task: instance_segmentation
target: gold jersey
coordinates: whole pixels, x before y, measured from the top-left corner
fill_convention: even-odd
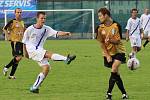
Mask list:
[[[126,52],[125,47],[122,42],[121,39],[121,35],[120,35],[121,33],[122,35],[121,30],[119,26],[120,26],[118,23],[114,22],[109,26],[106,26],[103,24],[100,25],[98,29],[97,38],[98,41],[104,44],[108,52],[111,56],[116,54],[117,53],[124,53]],[[120,40],[121,41],[117,44],[115,44],[108,42],[104,42],[108,39]],[[103,54],[104,56],[106,55],[103,50]]]
[[[23,35],[25,28],[24,21],[18,21],[14,19],[10,21],[9,20],[8,24],[3,28],[9,32],[9,39],[10,41],[21,42],[22,41]]]

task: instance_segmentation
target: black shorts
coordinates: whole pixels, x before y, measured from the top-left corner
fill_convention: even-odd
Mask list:
[[[23,57],[23,43],[19,42],[11,42],[12,51],[12,55],[15,56],[17,56],[22,55]]]
[[[111,68],[114,61],[114,60],[118,60],[122,62],[120,63],[126,63],[126,58],[125,53],[118,53],[116,54],[110,57],[112,57],[112,62],[108,62],[106,57],[104,57],[104,66],[110,68]]]

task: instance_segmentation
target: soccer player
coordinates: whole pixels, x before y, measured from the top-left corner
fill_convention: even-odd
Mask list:
[[[129,18],[126,26],[126,31],[127,29],[126,36],[126,37],[127,42],[130,38],[131,48],[132,46],[132,51],[129,55],[129,59],[130,58],[136,57],[136,53],[141,50],[141,42],[143,35],[143,31],[140,19],[137,17],[138,11],[137,9],[132,9],[131,12],[131,18]]]
[[[33,60],[38,62],[39,66],[41,66],[42,70],[37,77],[37,78],[34,84],[30,88],[30,92],[37,93],[39,93],[39,87],[46,77],[48,75],[50,67],[48,60],[50,59],[56,61],[63,61],[67,64],[69,64],[77,57],[74,55],[70,56],[69,54],[66,58],[66,56],[63,56],[59,54],[53,53],[44,49],[43,47],[44,43],[48,36],[49,37],[67,36],[69,36],[72,34],[69,32],[57,31],[48,26],[44,25],[44,24],[46,20],[46,13],[44,12],[37,12],[37,16],[36,20],[37,20],[36,24],[32,25],[26,29],[22,42],[24,43],[25,51],[27,51],[28,57],[32,59]]]
[[[106,8],[100,8],[98,12],[98,17],[101,22],[100,26],[99,26],[97,35],[97,39],[99,42],[103,52],[104,62],[104,66],[111,68],[111,74],[109,80],[109,86],[106,95],[106,99],[108,100],[112,100],[112,91],[115,84],[116,83],[122,94],[122,99],[128,99],[128,97],[126,91],[124,87],[123,82],[120,76],[119,69],[119,65],[120,67],[121,63],[125,63],[126,62],[125,51],[126,53],[125,48],[121,40],[121,29],[120,25],[111,18],[111,16],[110,11]]]
[[[16,71],[17,67],[19,63],[22,58],[23,54],[23,46],[22,41],[23,35],[25,28],[24,22],[21,18],[22,10],[23,9],[17,8],[15,10],[15,19],[12,20],[8,22],[6,26],[4,26],[3,30],[6,36],[6,39],[11,42],[11,45],[13,58],[8,64],[4,66],[3,70],[3,74],[6,76],[7,73],[9,68],[12,66],[12,68],[9,76],[7,77],[10,79],[16,79],[16,77],[14,75]]]
[[[144,35],[146,36],[146,40],[144,44],[143,43],[143,47],[147,47],[145,46],[149,43],[150,39],[150,18],[149,9],[147,8],[145,9],[144,10],[144,14],[142,14],[140,18],[142,25],[142,27],[144,31]]]

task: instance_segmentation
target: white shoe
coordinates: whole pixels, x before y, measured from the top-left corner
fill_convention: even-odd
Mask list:
[[[8,70],[8,68],[4,67],[3,70],[4,77],[5,75],[6,77]]]

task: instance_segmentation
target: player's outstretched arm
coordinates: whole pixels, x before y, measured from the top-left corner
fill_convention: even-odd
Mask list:
[[[60,36],[71,36],[71,33],[70,32],[58,31],[57,35]]]
[[[24,43],[23,46],[24,57],[29,58],[29,57],[28,53],[26,49],[26,45]]]
[[[126,41],[130,40],[129,39],[129,30],[127,30],[126,33]]]
[[[10,34],[9,31],[3,28],[3,31],[5,35],[5,40],[8,40],[9,42],[10,38]]]

